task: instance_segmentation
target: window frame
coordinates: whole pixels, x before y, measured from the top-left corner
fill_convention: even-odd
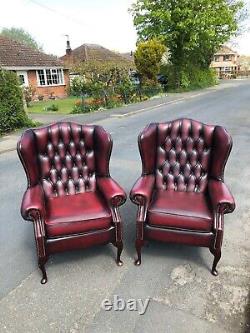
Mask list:
[[[228,62],[231,61],[231,55],[230,54],[227,54],[223,55],[223,60],[224,62]]]
[[[25,79],[24,74],[18,74],[21,87],[22,86],[26,85],[25,84]]]
[[[29,83],[27,71],[16,71],[17,76],[20,83],[20,86],[23,87],[28,87],[29,85]],[[24,77],[23,78],[23,83],[21,83],[20,76]]]
[[[65,85],[64,75],[64,71],[63,68],[44,68],[42,69],[38,69],[36,70],[37,84],[38,87],[49,87],[61,86]],[[40,75],[41,70],[43,72],[44,80],[45,84],[41,84]],[[57,78],[58,82],[59,83],[53,83]],[[56,79],[55,77],[56,74]],[[47,83],[50,82],[52,83]]]

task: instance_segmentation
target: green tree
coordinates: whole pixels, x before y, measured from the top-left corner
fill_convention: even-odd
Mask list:
[[[168,48],[176,82],[176,86],[180,85],[181,79],[180,74],[190,63],[202,69],[208,69],[214,54],[222,44],[226,42],[237,33],[241,16],[241,11],[243,7],[243,0],[160,0],[156,1],[144,0],[137,0],[131,9],[134,21],[138,34],[140,40],[147,40],[155,37],[160,38]]]
[[[154,39],[149,40],[144,42],[140,42],[137,47],[137,49],[134,56],[135,60],[135,64],[138,72],[141,75],[142,79],[146,79],[154,81],[156,81],[156,77],[159,73],[161,62],[163,55],[166,51],[166,47],[159,41],[155,39]]]
[[[42,51],[42,46],[38,44],[35,40],[28,32],[21,28],[17,28],[14,27],[10,28],[3,28],[1,32],[1,35],[22,43],[33,48],[37,50]]]

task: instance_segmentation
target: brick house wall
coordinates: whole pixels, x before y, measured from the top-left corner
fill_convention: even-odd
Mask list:
[[[35,93],[33,99],[36,100],[38,99],[38,96],[43,96],[44,99],[48,99],[50,96],[54,96],[58,98],[63,98],[67,97],[70,83],[69,80],[69,70],[65,69],[64,70],[64,80],[65,84],[63,85],[49,86],[38,86],[36,70],[31,70],[27,71],[29,86],[33,87],[35,89]]]

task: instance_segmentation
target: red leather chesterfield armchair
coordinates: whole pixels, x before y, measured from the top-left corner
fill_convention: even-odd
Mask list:
[[[47,282],[45,264],[49,255],[58,252],[83,248],[98,244],[113,243],[117,248],[117,265],[123,265],[120,257],[123,247],[121,228],[121,217],[117,208],[126,201],[126,195],[123,190],[111,177],[109,171],[109,163],[112,147],[112,140],[109,134],[100,126],[90,126],[67,122],[63,122],[40,128],[27,130],[22,136],[17,147],[18,153],[26,173],[28,182],[28,187],[24,195],[21,207],[21,213],[24,219],[33,221],[38,258],[38,265],[43,275],[41,282],[43,284]]]
[[[148,125],[139,136],[138,140],[142,163],[142,174],[131,191],[130,198],[138,207],[136,227],[136,248],[138,256],[135,264],[141,265],[141,249],[146,240],[156,240],[166,242],[174,242],[197,246],[208,247],[214,256],[212,275],[218,275],[216,267],[221,256],[224,222],[224,214],[233,212],[235,205],[233,197],[224,182],[224,168],[232,147],[232,139],[223,127],[206,125],[190,119],[179,119],[170,122]]]

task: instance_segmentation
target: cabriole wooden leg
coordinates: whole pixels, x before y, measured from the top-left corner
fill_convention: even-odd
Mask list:
[[[224,220],[224,215],[222,214],[218,214],[216,217],[216,226],[215,230],[216,230],[215,236],[215,240],[213,245],[210,249],[210,252],[214,255],[214,259],[211,272],[214,276],[218,276],[218,272],[216,268],[219,261],[221,257],[221,250],[223,238]]]
[[[46,252],[45,233],[44,227],[44,223],[41,218],[40,214],[36,212],[36,214],[34,220],[34,231],[36,243],[38,260],[38,266],[40,269],[42,273],[43,278],[42,276],[41,284],[45,284],[47,281],[47,276],[45,266],[46,263],[48,258]]]
[[[46,261],[47,263],[47,258],[39,258],[38,262],[38,266],[40,269],[42,273],[42,274],[41,284],[43,284],[47,283],[48,279],[47,280],[47,275],[45,267]]]
[[[117,247],[117,253],[116,262],[118,266],[122,266],[123,265],[123,261],[121,259],[121,254],[123,250],[123,243],[122,240],[118,241],[112,244],[115,244],[113,245]]]
[[[135,243],[135,245],[137,253],[137,259],[135,261],[135,265],[137,266],[141,265],[141,248],[143,247],[144,243],[144,241],[139,239],[137,239]]]
[[[136,267],[137,266],[141,265],[141,250],[145,243],[144,238],[144,221],[140,219],[138,219],[136,225],[136,240],[135,245],[137,253],[137,258],[134,263],[135,263]],[[140,216],[140,210],[139,208],[138,213]]]
[[[221,250],[215,250],[213,254],[214,254],[214,259],[211,273],[215,276],[219,275],[218,274],[218,272],[216,268],[219,261],[221,257]]]

